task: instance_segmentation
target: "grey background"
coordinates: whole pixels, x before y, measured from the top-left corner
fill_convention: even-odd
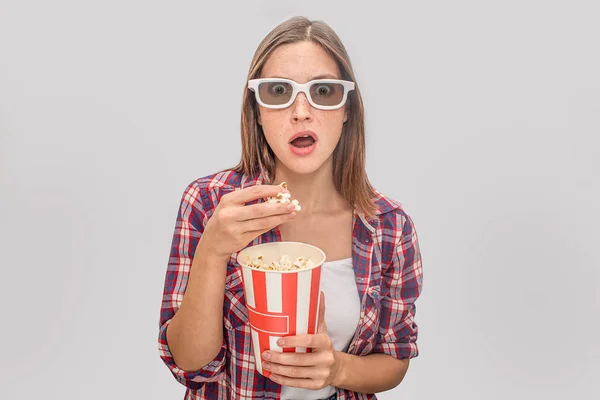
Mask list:
[[[600,353],[599,193],[600,75],[598,1],[444,1],[381,3],[259,1],[202,5],[197,1],[1,1],[0,6],[0,285],[1,313],[0,399],[181,399],[184,391],[158,358],[157,341],[159,308],[174,221],[182,190],[191,180],[237,163],[240,151],[239,128],[241,97],[251,56],[262,37],[279,22],[298,14],[327,21],[341,36],[351,56],[365,101],[368,135],[368,172],[377,189],[401,202],[415,221],[423,255],[425,276],[423,293],[417,304],[420,356],[413,360],[405,381],[380,399],[594,399],[599,397]]]

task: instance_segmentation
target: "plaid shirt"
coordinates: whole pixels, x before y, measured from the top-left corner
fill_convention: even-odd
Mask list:
[[[223,310],[224,336],[221,349],[215,359],[198,371],[190,372],[179,369],[175,364],[166,339],[167,326],[182,302],[195,250],[204,228],[223,194],[245,187],[263,183],[264,175],[250,177],[231,171],[226,171],[198,179],[188,185],[181,200],[171,247],[160,314],[158,347],[160,356],[176,379],[187,387],[185,399],[276,399],[280,397],[281,386],[256,372],[241,278],[241,269],[234,253],[228,261]],[[361,306],[359,325],[346,353],[360,355],[383,353],[401,359],[417,357],[417,326],[414,320],[415,304],[422,288],[422,265],[417,236],[412,220],[403,210],[400,204],[376,192],[378,209],[376,218],[370,219],[358,212],[353,213],[353,264]],[[357,393],[337,388],[338,399],[377,399],[374,394]],[[282,240],[279,231],[276,227],[255,239],[250,245]]]

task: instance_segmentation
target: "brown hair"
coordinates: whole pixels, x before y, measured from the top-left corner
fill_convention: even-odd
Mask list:
[[[368,179],[365,168],[366,153],[365,148],[364,111],[360,92],[356,83],[355,90],[349,92],[346,105],[348,118],[343,127],[341,137],[333,153],[333,180],[336,189],[345,200],[355,209],[369,217],[373,217],[377,206],[374,202],[375,192]],[[271,53],[280,45],[308,41],[318,44],[336,61],[341,72],[341,79],[356,81],[349,57],[343,44],[332,28],[322,21],[312,21],[304,17],[295,17],[285,21],[269,32],[256,49],[248,74],[248,80],[258,78],[265,63]],[[262,171],[270,180],[275,176],[275,157],[265,138],[261,127],[258,123],[258,107],[253,93],[245,87],[242,105],[241,126],[242,153],[241,160],[233,170],[251,176]]]

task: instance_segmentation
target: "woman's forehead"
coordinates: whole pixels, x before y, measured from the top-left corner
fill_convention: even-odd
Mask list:
[[[299,83],[302,83],[314,79],[325,78],[340,79],[340,72],[337,63],[320,45],[312,42],[301,42],[290,44],[282,45],[275,49],[270,55],[262,69],[261,77],[275,77],[291,79]]]

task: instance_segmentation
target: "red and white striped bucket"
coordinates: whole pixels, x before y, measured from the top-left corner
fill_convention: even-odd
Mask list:
[[[268,378],[271,372],[262,370],[262,353],[266,350],[290,352],[309,352],[312,350],[302,347],[281,349],[276,342],[280,337],[302,334],[315,334],[317,330],[320,293],[321,268],[326,258],[325,253],[317,247],[299,242],[273,242],[247,247],[238,253],[237,260],[242,267],[242,276],[256,366],[258,372]],[[298,257],[310,258],[313,262],[313,267],[290,271],[275,271],[252,268],[244,265],[247,256],[254,258],[261,255],[267,264],[275,260],[279,261],[283,255],[287,255],[292,262]]]

